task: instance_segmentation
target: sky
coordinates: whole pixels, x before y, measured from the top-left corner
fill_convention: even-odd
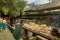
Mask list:
[[[38,4],[42,4],[49,3],[49,0],[27,0],[28,4],[33,3]],[[51,1],[50,0],[50,2],[51,2]]]

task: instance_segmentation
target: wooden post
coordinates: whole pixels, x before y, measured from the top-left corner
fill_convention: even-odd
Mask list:
[[[28,33],[28,32],[25,28],[24,31],[24,36],[23,40],[29,40]]]

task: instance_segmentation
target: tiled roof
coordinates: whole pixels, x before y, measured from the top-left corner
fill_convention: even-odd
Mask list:
[[[51,3],[40,5],[39,8],[34,7],[34,6],[27,9],[25,12],[38,12],[45,11],[49,10],[60,9],[60,0],[53,0]]]

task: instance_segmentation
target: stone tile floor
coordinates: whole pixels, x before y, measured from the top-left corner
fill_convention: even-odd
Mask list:
[[[15,39],[12,34],[9,30],[8,28],[5,32],[4,30],[0,31],[0,40],[15,40]]]

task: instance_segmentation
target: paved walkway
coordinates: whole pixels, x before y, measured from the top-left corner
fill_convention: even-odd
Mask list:
[[[15,40],[15,39],[12,34],[9,30],[8,28],[7,31],[2,30],[0,33],[0,40]]]

